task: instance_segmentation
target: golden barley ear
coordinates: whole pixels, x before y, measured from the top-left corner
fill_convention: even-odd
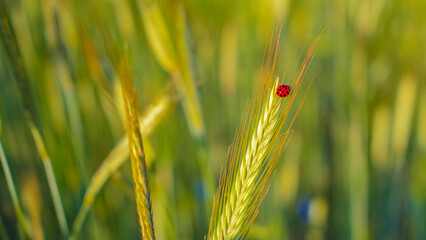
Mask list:
[[[117,67],[121,81],[126,115],[126,126],[128,138],[133,181],[138,215],[138,218],[141,228],[142,239],[155,239],[153,220],[152,208],[147,172],[144,150],[143,149],[142,134],[139,126],[136,100],[129,67],[127,61],[122,61]]]
[[[93,203],[99,192],[113,173],[117,171],[121,165],[125,163],[129,156],[129,140],[126,134],[117,142],[115,146],[104,160],[101,165],[96,171],[92,177],[83,199],[83,203],[79,210],[73,225],[71,239],[75,239],[80,231],[84,221],[91,208]],[[165,93],[158,101],[154,103],[147,109],[146,113],[139,118],[141,132],[142,130],[144,134],[144,137],[148,137],[153,131],[166,117],[170,113],[177,101],[176,97],[170,93]]]
[[[293,118],[285,128],[285,134],[280,134],[290,110],[300,88],[304,73],[310,62],[320,36],[316,40],[308,52],[296,76],[286,80],[286,84],[292,86],[292,94],[285,98],[281,98],[276,95],[276,90],[280,83],[280,79],[275,74],[275,66],[279,49],[279,42],[280,34],[278,30],[272,37],[265,65],[262,71],[261,78],[258,82],[254,98],[248,105],[240,126],[237,130],[234,140],[228,151],[226,166],[222,171],[217,192],[215,197],[208,235],[207,239],[243,239],[247,234],[251,225],[258,213],[259,207],[268,190],[275,165],[285,146],[289,131],[300,108],[301,104]]]

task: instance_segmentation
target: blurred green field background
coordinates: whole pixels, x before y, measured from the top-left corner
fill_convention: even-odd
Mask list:
[[[145,130],[150,132],[143,138],[147,157],[157,239],[202,239],[207,234],[213,193],[236,129],[256,86],[267,46],[277,26],[281,31],[281,48],[276,75],[295,73],[301,58],[322,28],[323,34],[305,78],[305,88],[313,80],[287,146],[277,166],[270,190],[247,237],[251,239],[390,239],[426,239],[426,0],[354,0],[340,1],[234,0],[230,1],[114,0],[67,1],[1,0],[2,26],[8,21],[12,27],[20,53],[10,54],[14,40],[1,34],[0,61],[0,138],[30,237],[18,222],[3,164],[0,176],[0,239],[66,239],[74,224],[90,180],[125,133],[122,117],[121,91],[111,52],[129,60],[142,117],[157,116]],[[94,199],[76,239],[139,239],[140,235],[129,164],[127,160],[118,170],[113,172]],[[46,155],[40,154],[24,112],[32,105],[30,113],[46,147],[59,191],[66,222],[61,229],[46,173]],[[19,79],[23,72],[28,83]]]

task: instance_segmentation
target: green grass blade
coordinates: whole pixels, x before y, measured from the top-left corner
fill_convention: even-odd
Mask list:
[[[30,236],[31,235],[24,216],[18,197],[15,186],[9,166],[6,158],[1,140],[0,141],[0,159],[4,174],[5,174],[7,184],[12,201],[13,205],[18,221],[19,226],[22,228],[26,235]]]
[[[41,158],[46,175],[49,188],[51,195],[57,218],[63,238],[67,238],[69,234],[68,226],[59,190],[57,184],[55,174],[52,166],[51,161],[47,153],[44,143],[40,134],[38,130],[32,122],[28,120],[31,132],[39,154],[40,158]]]

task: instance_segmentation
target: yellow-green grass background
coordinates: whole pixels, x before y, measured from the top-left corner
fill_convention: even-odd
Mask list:
[[[280,159],[269,191],[247,238],[255,239],[425,239],[426,232],[426,0],[379,0],[315,1],[257,0],[157,1],[158,8],[173,49],[179,49],[179,39],[184,38],[189,81],[196,89],[198,96],[187,101],[198,101],[203,125],[185,116],[185,95],[177,88],[182,84],[157,56],[146,27],[151,20],[158,30],[155,19],[142,16],[150,1],[137,0],[45,1],[23,0],[3,0],[14,30],[32,95],[32,101],[39,113],[41,131],[55,174],[69,228],[74,222],[89,180],[125,132],[120,116],[120,92],[116,89],[119,82],[107,50],[114,48],[129,60],[138,103],[142,114],[164,94],[173,98],[168,114],[158,120],[156,129],[144,140],[152,196],[155,231],[158,239],[202,239],[207,232],[212,196],[207,193],[208,177],[217,186],[221,168],[226,160],[227,148],[232,142],[237,126],[256,87],[267,46],[276,27],[281,30],[281,46],[276,75],[295,73],[303,55],[319,33],[323,32],[314,57],[305,77],[304,88],[313,80],[300,114],[295,122],[289,143]],[[60,239],[61,233],[42,163],[31,134],[22,103],[28,96],[19,91],[13,64],[3,45],[0,49],[0,98],[1,140],[24,213],[31,226],[38,218],[45,239]],[[95,199],[92,210],[84,223],[79,239],[138,239],[140,234],[128,160],[106,183]],[[0,179],[0,238],[26,239],[18,225],[5,176],[1,170]],[[91,74],[90,62],[82,46],[89,41],[95,47],[102,75]],[[179,16],[183,19],[184,35],[179,32]],[[104,95],[110,96],[113,104],[108,105]],[[99,77],[107,84],[102,87]]]

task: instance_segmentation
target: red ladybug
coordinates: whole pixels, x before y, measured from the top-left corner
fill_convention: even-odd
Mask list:
[[[276,92],[277,96],[278,96],[282,98],[283,98],[289,95],[290,91],[291,91],[291,87],[287,85],[283,84],[278,87]]]

